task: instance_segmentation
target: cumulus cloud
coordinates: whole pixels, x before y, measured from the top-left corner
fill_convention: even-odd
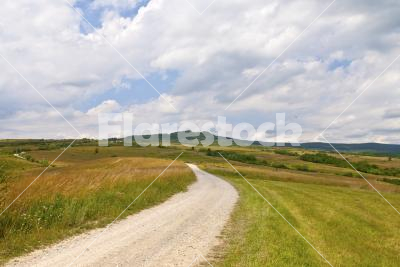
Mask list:
[[[152,0],[130,17],[122,16],[124,10],[140,4],[135,0],[94,0],[90,6],[94,9],[108,8],[110,12],[100,13],[101,25],[98,29],[122,55],[124,59],[94,31],[88,33],[82,32],[83,19],[64,1],[38,0],[5,1],[0,12],[0,51],[53,105],[74,122],[82,133],[95,134],[97,121],[94,114],[103,110],[133,111],[137,123],[146,119],[154,122],[215,119],[217,115],[226,115],[231,122],[249,122],[258,125],[266,121],[273,121],[277,112],[285,112],[288,122],[299,123],[303,128],[303,141],[311,141],[333,121],[400,53],[400,4],[390,0],[384,1],[360,0],[334,3],[278,60],[253,83],[255,78],[294,40],[331,1],[308,1],[289,0],[281,1],[268,1],[256,0],[251,2],[218,0],[201,16],[185,1],[171,0]],[[324,134],[331,141],[357,142],[362,141],[400,142],[395,138],[400,127],[396,120],[400,90],[398,89],[400,63],[395,62]],[[37,137],[62,133],[68,126],[62,119],[51,128],[55,131],[23,131],[38,121],[32,114],[42,114],[43,119],[50,115],[47,104],[6,62],[0,59],[0,93],[4,96],[0,100],[0,117],[2,137]],[[106,94],[108,99],[115,99],[109,92],[118,87],[125,91],[134,89],[125,80],[142,80],[142,75],[148,79],[154,75],[164,76],[168,72],[177,73],[174,83],[161,93],[179,110],[175,112],[151,87],[143,83],[150,97],[141,103],[123,104],[111,100],[91,103],[96,97]],[[226,112],[226,107],[251,83],[252,84]],[[18,114],[31,114],[24,119]]]

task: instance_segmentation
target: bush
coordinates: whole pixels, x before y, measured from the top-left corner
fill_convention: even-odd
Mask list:
[[[44,160],[39,160],[38,163],[45,167],[48,167],[49,165],[49,163],[47,159],[42,159]]]
[[[333,165],[340,167],[346,167],[346,169],[349,165],[345,160],[334,157],[324,153],[318,152],[320,153],[314,154],[304,154],[300,156],[300,159],[306,161],[316,163],[328,164]]]
[[[301,171],[310,172],[312,171],[308,165],[304,164],[305,165],[296,165],[293,167],[297,170]]]
[[[47,144],[40,144],[38,147],[39,150],[49,150],[49,145]]]
[[[282,163],[278,163],[272,162],[270,166],[274,168],[289,169],[290,169],[288,166]]]
[[[25,157],[26,160],[33,162],[35,162],[35,160],[30,154],[26,154]]]
[[[315,154],[305,154],[299,157],[301,158],[299,159],[310,162],[326,164],[344,168],[352,168],[350,164],[343,159],[337,158],[324,153],[319,152]],[[367,173],[378,175],[399,176],[400,174],[400,168],[381,168],[376,165],[368,163],[367,161],[363,160],[364,161],[354,162],[351,163],[357,170],[362,172]]]
[[[354,177],[354,176],[352,172],[347,172],[343,174],[338,174],[341,175],[348,177]]]
[[[220,156],[220,154],[225,158],[228,160],[232,160],[242,162],[244,163],[257,164],[257,159],[254,155],[242,154],[233,152],[219,151],[221,152],[215,151],[210,151],[212,150],[208,151],[207,152],[207,156]]]
[[[275,152],[273,153],[283,155],[294,156],[298,156],[298,153],[296,152],[292,152],[287,150],[281,149],[277,149],[273,151]]]
[[[395,179],[385,178],[381,178],[383,179],[379,179],[378,181],[382,181],[388,183],[396,185],[400,185],[400,179]]]
[[[261,160],[256,158],[254,155],[244,154],[234,152],[220,151],[211,151],[211,150],[206,153],[207,157],[208,156],[220,157],[219,152],[222,156],[228,160],[238,161],[239,162],[258,165],[267,166],[275,168],[286,169],[290,169],[288,166],[282,163],[273,163],[275,162],[270,163],[265,160]]]

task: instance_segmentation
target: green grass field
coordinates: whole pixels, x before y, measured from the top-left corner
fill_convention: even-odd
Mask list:
[[[193,150],[182,145],[165,148],[153,147],[130,147],[116,146],[96,148],[93,144],[80,144],[71,148],[4,214],[0,218],[0,260],[2,261],[91,228],[103,226],[111,221],[154,178],[181,152],[185,152],[170,171],[165,173],[160,181],[152,186],[143,198],[132,206],[127,215],[163,201],[175,193],[185,190],[195,179],[182,162],[191,162],[233,184],[240,193],[240,199],[222,236],[223,244],[210,255],[213,266],[328,266],[322,257],[261,197],[216,152],[220,151],[300,233],[335,266],[397,266],[400,261],[400,216],[354,171],[330,158],[328,162],[317,159],[303,161],[302,154],[317,154],[313,151],[256,147],[241,148],[237,147],[220,148],[213,145],[210,150],[197,148]],[[15,158],[11,155],[15,150],[15,144],[0,147],[0,165],[6,166],[0,171],[1,208],[5,207],[44,167],[39,162],[46,160],[50,162],[63,150],[55,145],[50,149],[39,149],[39,144],[28,143],[17,147],[21,150],[26,150],[35,162]],[[363,174],[396,208],[400,209],[400,186],[396,184],[399,178],[396,173],[386,171],[400,168],[400,159],[345,153],[352,162],[366,162],[373,167],[372,172],[367,168]],[[329,152],[330,157],[337,156]]]
[[[400,235],[398,228],[400,217],[378,194],[369,190],[355,189],[340,186],[293,182],[272,181],[248,174],[246,178],[291,224],[303,234],[305,238],[319,250],[333,266],[395,266],[399,263]],[[250,187],[248,183],[226,164],[223,168],[207,164],[202,167],[209,172],[225,178],[237,187],[240,193],[240,201],[233,215],[231,223],[227,228],[224,234],[225,245],[221,250],[222,259],[214,262],[216,266],[320,266],[325,264],[323,258],[318,255],[273,208]],[[400,206],[400,194],[388,193],[384,195],[396,206]],[[238,171],[242,172],[242,168],[237,166]],[[243,173],[247,173],[244,167]]]

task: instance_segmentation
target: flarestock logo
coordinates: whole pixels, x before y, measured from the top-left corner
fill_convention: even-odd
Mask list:
[[[185,121],[181,123],[141,123],[133,128],[133,119],[134,117],[132,113],[101,113],[98,115],[99,133],[99,146],[108,146],[109,140],[117,138],[124,139],[124,146],[132,146],[133,138],[138,145],[145,147],[148,146],[170,146],[173,133],[176,134],[177,140],[173,139],[186,147],[195,147],[200,145],[207,147],[213,144],[217,140],[218,145],[225,147],[231,146],[235,144],[239,146],[246,147],[258,142],[258,144],[269,147],[272,146],[285,146],[288,142],[293,146],[299,146],[299,139],[302,134],[302,127],[297,123],[286,123],[286,113],[277,113],[275,116],[275,122],[264,122],[256,127],[249,123],[243,122],[234,125],[227,123],[226,117],[222,116],[218,116],[217,123],[210,121],[203,121],[201,124],[194,121]]]
[[[186,0],[187,3],[200,15],[201,15],[207,11],[211,6],[212,5],[213,5],[216,0]]]

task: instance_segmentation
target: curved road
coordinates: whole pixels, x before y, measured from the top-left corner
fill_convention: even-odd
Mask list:
[[[218,237],[228,219],[238,197],[236,190],[228,183],[212,175],[200,170],[197,166],[188,164],[198,178],[197,182],[190,186],[187,192],[177,194],[162,204],[128,217],[112,225],[74,262],[84,249],[95,240],[104,229],[97,229],[69,239],[46,249],[36,251],[27,256],[11,261],[8,266],[68,266],[73,262],[72,266],[179,266],[188,267],[197,258],[201,258],[209,253],[213,247],[219,243]]]

